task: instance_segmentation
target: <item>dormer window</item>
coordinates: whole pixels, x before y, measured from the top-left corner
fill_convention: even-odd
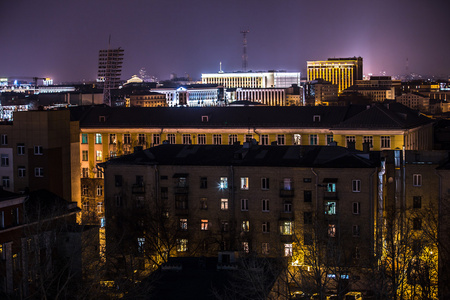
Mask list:
[[[202,122],[208,122],[209,120],[208,116],[202,116],[202,120],[201,118]]]
[[[319,115],[314,115],[313,118],[313,122],[320,122],[321,120],[321,116]]]
[[[106,121],[106,117],[104,116],[99,116],[99,122],[103,122],[102,123]]]

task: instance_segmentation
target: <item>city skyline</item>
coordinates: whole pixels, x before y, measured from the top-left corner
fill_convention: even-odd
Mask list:
[[[431,1],[427,6],[418,1],[407,1],[363,3],[351,0],[306,2],[302,0],[260,1],[251,0],[243,1],[232,0],[212,3],[204,0],[183,1],[177,0],[148,2],[144,1],[92,1],[81,0],[63,4],[46,0],[35,2],[27,0],[16,3],[0,3],[0,26],[5,29],[0,47],[3,62],[0,71],[0,77],[9,76],[52,77],[55,83],[70,81],[95,81],[98,64],[98,50],[108,48],[108,39],[111,34],[111,47],[122,47],[125,51],[122,79],[128,79],[144,67],[148,75],[167,80],[172,72],[183,78],[188,74],[195,79],[200,79],[201,73],[218,72],[220,61],[225,72],[242,70],[242,30],[249,30],[247,37],[248,70],[259,71],[274,69],[300,72],[306,77],[306,60],[325,60],[329,58],[361,56],[364,60],[364,74],[380,75],[383,71],[388,75],[412,73],[442,76],[449,76],[450,58],[445,55],[448,51],[450,42],[446,37],[445,14],[450,5],[442,1]]]

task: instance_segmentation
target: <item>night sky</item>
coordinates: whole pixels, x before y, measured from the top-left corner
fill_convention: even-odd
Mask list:
[[[307,60],[324,60],[330,57],[362,56],[364,60],[364,73],[395,75],[406,73],[406,60],[408,59],[409,71],[422,74],[441,75],[450,75],[450,0],[444,0],[310,0],[135,0],[0,0],[0,76],[27,76],[52,77],[55,83],[71,81],[94,80],[97,75],[98,50],[108,48],[108,38],[111,33],[111,47],[123,47],[125,51],[122,79],[127,79],[144,67],[149,74],[165,80],[174,72],[180,77],[188,75],[198,80],[204,72],[218,72],[220,61],[224,71],[242,70],[242,39],[241,30],[248,29],[248,70],[256,71],[273,69],[305,72]]]

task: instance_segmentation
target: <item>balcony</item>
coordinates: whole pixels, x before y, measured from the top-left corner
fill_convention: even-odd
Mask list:
[[[145,192],[145,185],[143,184],[133,184],[132,187],[132,194],[144,194]]]
[[[324,191],[323,198],[325,200],[336,200],[340,199],[338,197],[338,192],[336,191],[334,192]]]
[[[294,197],[294,188],[287,189],[283,187],[281,188],[280,189],[280,197]]]
[[[185,186],[178,185],[174,187],[174,193],[177,194],[188,194],[189,190],[189,188],[186,184]]]

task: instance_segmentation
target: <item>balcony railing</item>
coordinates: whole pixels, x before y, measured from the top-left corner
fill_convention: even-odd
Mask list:
[[[294,197],[294,188],[289,189],[281,188],[280,189],[280,197]]]
[[[337,192],[332,192],[324,191],[324,192],[323,196],[324,200],[336,200],[340,199],[338,197],[338,192],[336,191]]]
[[[135,194],[141,194],[145,193],[145,185],[143,184],[133,184],[132,187],[132,193]]]

